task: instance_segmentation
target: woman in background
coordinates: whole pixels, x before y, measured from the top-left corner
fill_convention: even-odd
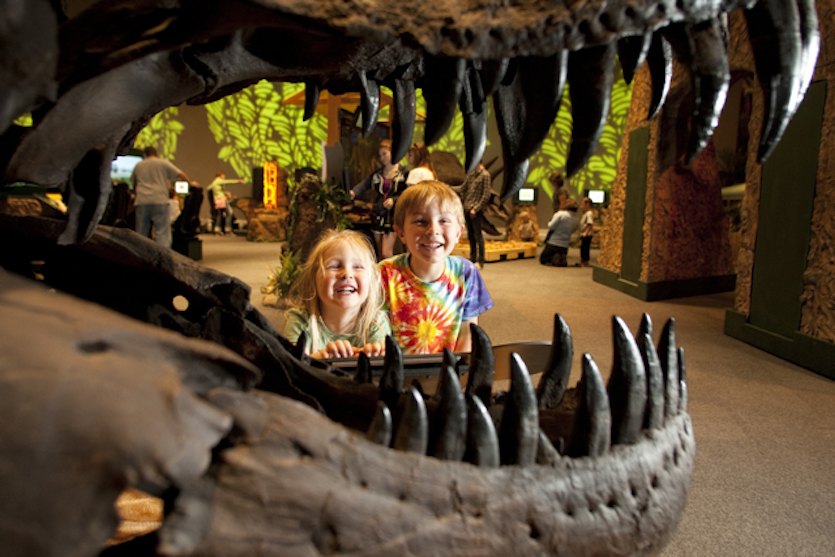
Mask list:
[[[381,140],[378,152],[378,156],[382,165],[368,177],[351,190],[350,194],[351,200],[372,188],[377,194],[377,198],[374,202],[372,208],[373,214],[371,228],[375,240],[378,260],[386,259],[393,255],[396,236],[392,228],[394,206],[397,200],[407,186],[406,179],[407,171],[397,162],[391,161],[391,140]]]
[[[223,221],[225,219],[225,229],[227,235],[233,235],[232,224],[233,213],[229,203],[233,197],[230,193],[225,190],[224,185],[236,183],[243,183],[243,179],[226,179],[224,172],[218,171],[215,178],[206,189],[210,192],[210,203],[213,203],[213,207],[215,218],[213,223],[214,227],[214,233],[222,236],[224,232]]]

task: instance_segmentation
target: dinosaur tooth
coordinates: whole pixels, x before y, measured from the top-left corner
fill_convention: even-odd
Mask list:
[[[648,335],[651,341],[654,334],[652,321],[650,315],[647,313],[643,313],[636,338],[639,348],[643,349],[642,343],[644,342],[644,335]]]
[[[744,11],[758,79],[763,91],[764,115],[758,155],[760,163],[765,160],[779,141],[799,101],[797,97],[801,92],[802,84],[807,72],[804,62],[800,15],[797,4],[789,0],[764,0]]]
[[[403,159],[407,154],[413,134],[416,116],[416,98],[414,81],[406,79],[395,79],[392,112],[392,162],[396,163]]]
[[[371,383],[373,378],[372,373],[372,369],[369,358],[364,352],[360,352],[358,356],[357,368],[354,375],[354,381],[358,383]]]
[[[427,111],[426,122],[424,130],[424,141],[426,145],[431,145],[437,142],[448,130],[454,118],[464,84],[466,67],[466,60],[462,58],[441,58],[429,56],[426,59],[426,71],[425,78],[421,83]]]
[[[681,414],[687,412],[688,398],[688,389],[686,375],[686,369],[683,346],[677,349],[677,357],[679,381],[680,386],[679,393],[679,402],[678,409]]]
[[[666,417],[671,417],[676,415],[678,411],[679,401],[679,392],[680,388],[678,376],[678,366],[676,349],[675,328],[675,322],[674,318],[669,318],[663,329],[659,340],[658,349],[658,353],[665,386],[665,409],[664,413]]]
[[[540,409],[547,409],[556,407],[561,401],[565,393],[570,376],[573,357],[573,344],[570,330],[562,315],[556,314],[554,320],[554,331],[549,358],[537,387],[538,404]]]
[[[471,324],[472,349],[470,356],[469,370],[466,388],[466,394],[478,397],[486,407],[490,406],[495,370],[495,358],[491,342],[489,338],[482,328],[475,324]]]
[[[602,377],[594,360],[589,354],[583,354],[583,371],[582,376],[577,386],[578,407],[576,413],[575,433],[573,439],[570,452],[571,457],[579,457],[588,456],[595,457],[607,454],[611,445],[612,425],[612,417],[609,398]]]
[[[523,127],[523,132],[518,147],[519,157],[527,159],[538,150],[557,116],[565,87],[569,54],[564,50],[550,57],[529,57],[520,59],[517,70],[519,76],[527,120]]]
[[[410,388],[407,393],[404,411],[399,423],[393,444],[393,448],[400,451],[426,454],[428,439],[428,418],[425,404],[421,395],[416,389]]]
[[[504,174],[501,198],[504,201],[514,195],[525,182],[528,170],[528,159],[520,155],[519,147],[527,119],[527,111],[523,96],[521,81],[517,72],[518,61],[514,59],[509,63],[504,79],[493,94],[493,104],[502,147],[502,152],[504,167]]]
[[[467,394],[466,398],[468,410],[467,417],[466,448],[464,460],[480,467],[499,467],[500,460],[499,442],[494,423],[486,407],[479,397]]]
[[[644,413],[647,401],[647,386],[643,360],[633,336],[622,319],[616,316],[612,318],[613,326],[614,363],[607,387],[610,402],[612,426],[612,444],[634,444],[639,440],[644,420]]]
[[[566,174],[570,177],[583,167],[596,150],[599,139],[605,125],[611,101],[611,93],[613,82],[616,47],[615,42],[607,45],[587,48],[573,52],[569,56],[567,76],[572,107],[573,124],[572,137],[566,164]]]
[[[392,418],[391,413],[387,405],[383,401],[378,401],[376,411],[366,434],[366,438],[373,443],[384,446],[389,446],[391,441],[392,433]]]
[[[361,101],[362,133],[364,138],[367,138],[376,127],[380,105],[380,90],[377,82],[368,78],[364,72],[360,72],[359,75],[361,83]]]
[[[467,410],[464,395],[461,389],[460,383],[454,369],[454,357],[449,349],[444,349],[444,363],[441,367],[439,384],[434,398],[438,403],[432,422],[429,438],[430,455],[442,460],[451,460],[458,461],[462,460],[465,450],[467,419]],[[451,363],[447,362],[448,356]]]
[[[795,98],[796,102],[789,112],[794,113],[805,96],[814,74],[820,48],[820,36],[817,12],[814,0],[798,0],[797,5],[801,22],[800,26],[801,36],[802,73],[799,85],[799,90]]]
[[[305,349],[307,342],[307,336],[306,332],[302,331],[297,340],[296,343],[290,350],[291,355],[300,361],[304,361],[305,355]]]
[[[650,429],[657,429],[662,428],[665,410],[665,400],[664,381],[658,354],[652,340],[651,336],[645,333],[639,340],[639,347],[645,368],[647,383],[647,404],[644,422],[644,427]]]
[[[537,447],[539,432],[539,421],[536,397],[532,382],[526,365],[517,352],[510,355],[511,387],[502,416],[498,434],[500,447],[501,463],[509,465],[514,464],[525,466],[536,463]]]
[[[685,30],[692,55],[691,65],[695,105],[685,163],[690,165],[708,142],[719,122],[719,117],[726,101],[731,76],[728,62],[727,27],[725,18],[717,18],[707,21],[685,26]]]
[[[487,140],[487,128],[488,112],[486,99],[483,92],[479,74],[472,65],[468,65],[466,71],[459,103],[463,119],[463,130],[465,142],[465,171],[468,173],[472,172],[480,161],[486,148]]]
[[[508,69],[509,61],[508,57],[495,60],[485,60],[481,61],[481,67],[480,72],[482,85],[485,96],[490,96],[496,91],[499,85],[503,80]]]
[[[650,73],[651,87],[652,91],[650,104],[647,115],[648,120],[653,119],[658,113],[665,102],[670,89],[673,73],[673,66],[672,49],[669,43],[661,33],[654,33],[647,57],[647,63]]]
[[[113,187],[107,163],[115,158],[118,142],[112,138],[101,146],[87,152],[74,170],[70,180],[68,211],[69,217],[65,231],[58,238],[57,245],[68,245],[86,241],[91,238],[107,207]],[[122,135],[125,130],[120,130],[117,135]]]
[[[303,115],[303,120],[308,121],[315,113],[319,100],[321,89],[318,83],[312,82],[305,82],[305,99]]]
[[[538,438],[537,447],[536,464],[543,465],[549,466],[554,464],[560,460],[560,455],[558,451],[544,432],[540,429]]]
[[[631,84],[633,78],[636,71],[643,64],[645,60],[652,41],[652,33],[648,33],[641,35],[627,36],[617,41],[618,57],[620,61],[624,79],[627,84]]]
[[[384,402],[391,408],[395,408],[404,385],[405,377],[402,352],[398,344],[392,337],[387,335],[385,341],[385,352],[382,375],[379,382],[380,394],[380,399]]]

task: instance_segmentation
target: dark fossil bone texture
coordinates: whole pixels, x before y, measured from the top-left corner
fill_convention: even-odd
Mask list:
[[[107,0],[69,19],[53,0],[0,0],[0,153],[4,180],[66,186],[70,191],[69,222],[5,216],[0,223],[4,243],[0,266],[25,274],[36,272],[49,285],[175,332],[148,327],[3,272],[1,281],[0,422],[10,429],[0,437],[0,545],[8,555],[96,555],[114,528],[113,500],[121,488],[135,484],[164,496],[168,513],[159,534],[111,550],[115,553],[152,555],[471,554],[645,555],[659,553],[675,528],[687,499],[695,450],[689,418],[683,353],[676,349],[673,323],[666,324],[657,350],[651,342],[651,323],[642,322],[637,344],[623,321],[612,320],[616,359],[606,386],[592,357],[583,355],[583,376],[576,388],[566,388],[572,350],[568,326],[556,317],[551,359],[535,392],[522,359],[512,358],[512,391],[496,399],[490,392],[494,367],[489,339],[478,329],[464,403],[448,356],[439,392],[430,398],[403,384],[402,361],[390,345],[381,389],[367,381],[367,368],[357,383],[292,354],[292,348],[249,303],[247,288],[236,280],[210,273],[132,233],[96,226],[110,186],[105,169],[114,153],[123,152],[154,113],[178,103],[207,103],[262,79],[307,82],[311,103],[317,91],[361,91],[366,133],[378,112],[380,84],[395,90],[395,151],[409,145],[415,86],[426,92],[428,141],[439,138],[458,109],[464,111],[468,166],[483,153],[486,113],[493,97],[505,159],[504,197],[520,187],[565,83],[574,89],[575,128],[568,171],[576,171],[594,151],[605,118],[614,52],[620,52],[629,75],[645,56],[652,75],[654,112],[665,102],[674,53],[690,69],[696,98],[688,154],[691,158],[710,136],[728,84],[724,14],[741,7],[746,13],[767,109],[759,156],[764,159],[776,144],[811,81],[819,44],[814,3],[804,0],[550,2],[275,0]],[[25,131],[9,127],[13,118],[32,110],[35,126]],[[31,350],[31,339],[43,336],[54,349]],[[175,295],[188,300],[188,310],[173,309]]]
[[[652,73],[654,112],[662,105],[670,79],[672,52],[691,72],[695,101],[686,160],[691,162],[713,134],[729,83],[726,12],[745,8],[759,77],[766,95],[766,114],[760,146],[761,161],[772,151],[805,93],[813,73],[820,43],[814,3],[806,0],[726,0],[718,3],[687,0],[587,2],[583,3],[522,1],[509,3],[455,0],[383,2],[276,0],[143,0],[98,2],[74,18],[56,17],[48,0],[0,1],[7,25],[0,27],[0,61],[11,78],[0,85],[0,133],[21,110],[36,108],[36,125],[28,134],[4,141],[5,179],[62,185],[92,150],[105,167],[112,154],[130,145],[139,129],[158,111],[175,104],[209,102],[262,79],[306,82],[308,89],[306,114],[320,91],[362,93],[364,132],[370,131],[379,107],[379,85],[386,85],[394,91],[394,155],[404,154],[413,134],[415,87],[423,87],[427,101],[427,143],[439,139],[458,107],[464,116],[468,168],[474,165],[484,151],[490,94],[497,113],[505,164],[503,198],[511,196],[525,181],[529,157],[538,149],[558,108],[560,93],[567,80],[572,94],[574,129],[566,170],[569,175],[580,169],[595,151],[608,109],[615,52],[619,52],[628,79],[645,57]],[[100,216],[101,199],[109,193],[108,175],[101,171],[99,188],[73,186],[73,204],[93,207],[72,209],[72,222],[62,244],[89,237]]]
[[[404,383],[402,355],[390,343],[379,387],[294,358],[287,344],[248,304],[244,286],[129,231],[98,227],[90,241],[76,246],[57,246],[62,223],[37,217],[0,218],[0,232],[17,247],[0,255],[2,266],[22,271],[37,256],[43,281],[100,301],[158,283],[148,296],[162,300],[180,294],[190,307],[178,315],[165,301],[149,305],[147,319],[175,331],[153,327],[6,272],[0,273],[0,387],[2,424],[15,424],[0,439],[0,480],[15,487],[0,493],[0,542],[8,555],[95,555],[115,526],[113,503],[121,488],[139,485],[167,501],[163,526],[154,534],[108,549],[108,555],[285,555],[308,554],[650,555],[659,553],[675,530],[687,500],[696,452],[687,406],[683,353],[677,350],[672,320],[665,325],[658,348],[652,344],[649,317],[641,322],[642,343],[636,343],[623,320],[613,318],[614,362],[607,387],[591,355],[584,355],[582,379],[575,388],[565,388],[573,354],[569,325],[557,315],[550,356],[544,370],[528,370],[522,358],[512,355],[510,392],[489,394],[496,361],[487,335],[475,326],[467,389],[462,392],[454,354],[445,353],[437,393],[425,395]],[[90,288],[82,276],[72,276],[79,263],[105,277],[119,277],[116,286],[103,279]],[[529,372],[542,372],[540,395],[532,386]],[[129,314],[146,302],[125,302],[118,307]],[[51,350],[27,350],[33,341]]]

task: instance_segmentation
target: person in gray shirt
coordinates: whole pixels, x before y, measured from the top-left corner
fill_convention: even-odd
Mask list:
[[[576,201],[569,198],[563,204],[562,209],[556,212],[548,223],[549,231],[545,240],[545,245],[540,257],[540,263],[544,265],[562,267],[567,267],[566,258],[571,236],[579,226],[579,219],[577,215],[578,207]]]
[[[191,182],[183,171],[178,168],[169,161],[159,158],[155,147],[146,147],[143,151],[144,160],[135,165],[131,178],[135,194],[136,230],[143,236],[150,237],[153,228],[155,242],[164,247],[171,247],[172,236],[169,209],[169,203],[171,182],[176,179],[189,181],[192,187],[200,187],[196,182]]]

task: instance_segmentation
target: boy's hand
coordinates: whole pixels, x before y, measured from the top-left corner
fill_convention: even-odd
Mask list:
[[[312,354],[311,357],[315,359],[334,358],[345,358],[354,356],[357,351],[347,340],[337,340],[329,342],[325,348]]]
[[[366,354],[366,356],[370,357],[385,356],[385,345],[382,343],[369,343],[362,347],[358,352],[362,352]]]
[[[387,199],[383,202],[383,206],[387,209],[391,209],[393,207],[394,203],[395,202],[391,199]]]

